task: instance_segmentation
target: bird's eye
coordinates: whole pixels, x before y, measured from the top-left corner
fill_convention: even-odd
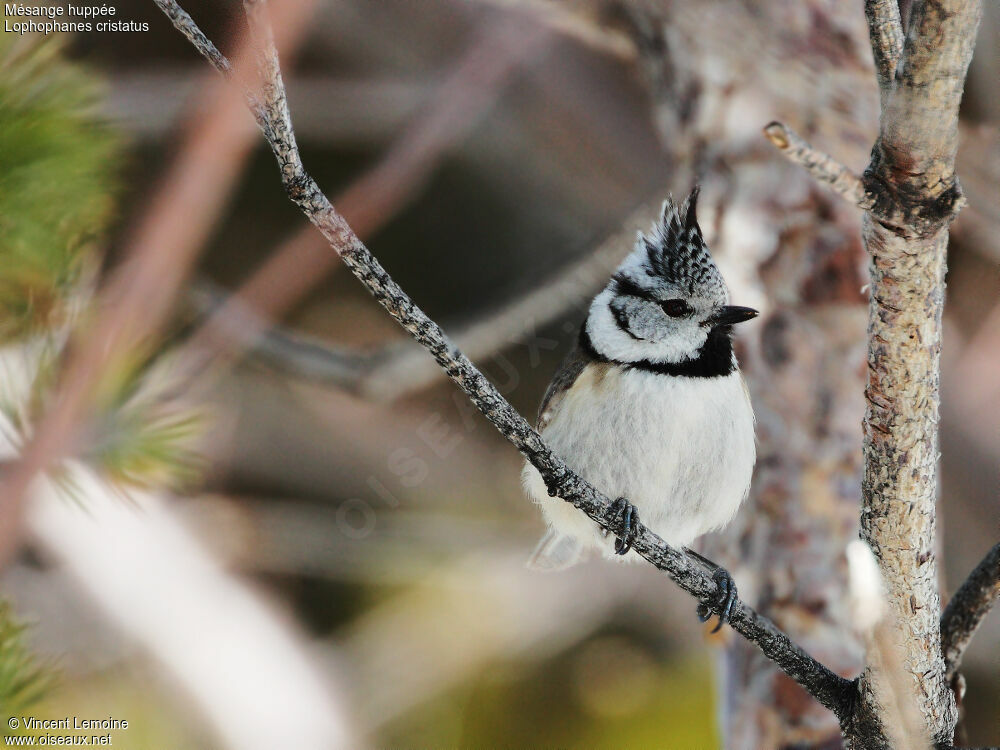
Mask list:
[[[692,309],[688,303],[681,299],[670,299],[662,302],[661,307],[666,314],[672,317],[681,317],[691,314]]]

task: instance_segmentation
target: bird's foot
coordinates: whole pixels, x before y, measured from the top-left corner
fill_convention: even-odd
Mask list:
[[[713,580],[717,587],[715,597],[703,602],[698,605],[697,614],[700,621],[705,622],[709,620],[713,613],[718,615],[719,620],[716,626],[711,632],[716,634],[725,624],[729,624],[733,608],[738,598],[736,583],[728,571],[717,564],[697,553],[685,548],[686,552],[698,558],[713,569]]]
[[[635,534],[638,527],[638,513],[635,507],[623,497],[619,497],[611,506],[615,517],[622,517],[622,533],[615,538],[615,554],[624,555],[630,551]]]

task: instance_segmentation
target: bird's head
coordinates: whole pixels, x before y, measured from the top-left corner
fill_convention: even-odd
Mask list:
[[[594,349],[603,357],[620,362],[648,362],[656,364],[675,364],[696,360],[703,354],[707,342],[729,343],[732,325],[755,317],[758,313],[751,308],[731,306],[727,287],[709,253],[696,219],[697,187],[679,207],[670,199],[664,202],[660,218],[648,234],[639,233],[634,250],[619,267],[607,286],[592,302],[585,330]]]

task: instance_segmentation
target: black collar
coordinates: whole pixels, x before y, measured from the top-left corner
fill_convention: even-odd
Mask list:
[[[732,326],[722,326],[712,329],[706,341],[699,350],[696,358],[678,363],[665,363],[642,360],[631,362],[624,362],[609,358],[595,349],[585,322],[580,330],[579,341],[581,349],[594,360],[617,365],[626,369],[634,369],[664,375],[701,378],[722,377],[737,370],[732,347]]]

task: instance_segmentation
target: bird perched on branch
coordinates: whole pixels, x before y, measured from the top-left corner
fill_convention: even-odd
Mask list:
[[[747,495],[755,459],[754,416],[732,347],[732,326],[757,316],[754,309],[729,305],[729,291],[706,246],[696,218],[697,187],[680,207],[668,198],[650,234],[639,233],[635,247],[591,304],[577,343],[550,384],[541,405],[536,429],[573,470],[615,501],[624,533],[614,539],[570,503],[549,496],[540,474],[528,463],[522,472],[526,491],[541,507],[549,528],[528,563],[533,567],[557,571],[577,563],[588,549],[597,549],[609,557],[638,560],[637,553],[628,554],[639,521],[673,546],[681,547],[730,521]],[[737,592],[727,571],[702,558],[713,568],[719,592],[720,625],[727,620]],[[711,615],[708,606],[698,609],[703,620]]]

